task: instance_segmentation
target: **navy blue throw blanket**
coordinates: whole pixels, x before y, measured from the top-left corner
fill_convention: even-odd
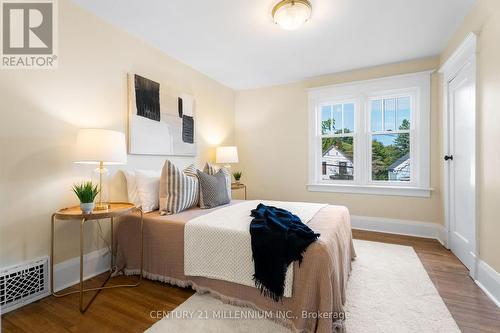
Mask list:
[[[301,221],[299,217],[283,209],[259,204],[251,213],[253,219],[250,225],[251,242],[255,269],[255,273],[253,277],[257,288],[259,288],[264,295],[271,298],[275,301],[281,300],[284,294],[286,272],[289,264],[299,259],[299,265],[303,258],[302,254],[310,244],[316,240],[321,235],[314,232],[306,225]]]

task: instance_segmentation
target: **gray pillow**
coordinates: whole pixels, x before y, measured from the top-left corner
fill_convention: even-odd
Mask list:
[[[228,194],[226,182],[226,176],[224,172],[220,170],[212,176],[208,174],[197,170],[197,174],[199,179],[200,191],[204,205],[203,209],[204,208],[211,208],[216,207],[222,205],[228,204],[230,201]]]
[[[226,179],[226,185],[229,199],[231,199],[232,195],[231,184],[232,180],[232,176],[230,171],[226,168],[224,167],[220,167],[220,168],[207,162],[206,163],[203,170],[206,174],[213,175],[220,170],[221,170],[225,173]],[[201,201],[200,203],[200,207],[203,207],[203,203]]]

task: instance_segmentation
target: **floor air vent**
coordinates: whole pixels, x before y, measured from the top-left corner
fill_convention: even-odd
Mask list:
[[[1,312],[5,313],[15,309],[25,304],[29,303],[46,296],[49,294],[49,289],[48,280],[49,276],[48,271],[48,257],[39,259],[4,269],[0,271],[0,302]]]

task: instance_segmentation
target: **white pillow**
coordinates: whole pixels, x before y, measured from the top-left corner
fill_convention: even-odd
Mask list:
[[[136,181],[136,176],[135,171],[129,171],[125,170],[124,173],[127,183],[127,190],[128,202],[130,202],[137,206],[141,206],[141,201],[137,190]]]
[[[161,171],[149,170],[137,170],[135,173],[135,180],[138,196],[144,213],[145,212],[150,212],[159,209],[159,189],[160,183]]]

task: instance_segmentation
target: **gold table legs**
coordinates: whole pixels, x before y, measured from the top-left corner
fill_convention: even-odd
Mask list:
[[[80,221],[80,267],[79,290],[63,293],[56,293],[54,290],[54,256],[55,234],[55,226],[56,214],[53,214],[51,218],[51,261],[50,274],[51,294],[55,297],[62,297],[77,293],[79,293],[79,308],[81,313],[84,313],[90,306],[100,292],[100,290],[124,287],[136,287],[141,283],[143,275],[143,257],[144,253],[143,248],[143,212],[141,208],[136,208],[140,213],[140,274],[137,283],[133,284],[125,284],[106,286],[107,283],[110,279],[113,273],[114,253],[113,241],[114,225],[114,218],[110,217],[111,223],[111,237],[110,270],[109,274],[101,286],[102,287],[90,288],[85,289],[83,275],[84,267],[83,263],[84,251],[84,226],[87,221],[84,217]],[[83,300],[84,292],[95,291],[96,292],[88,303],[84,307]]]

